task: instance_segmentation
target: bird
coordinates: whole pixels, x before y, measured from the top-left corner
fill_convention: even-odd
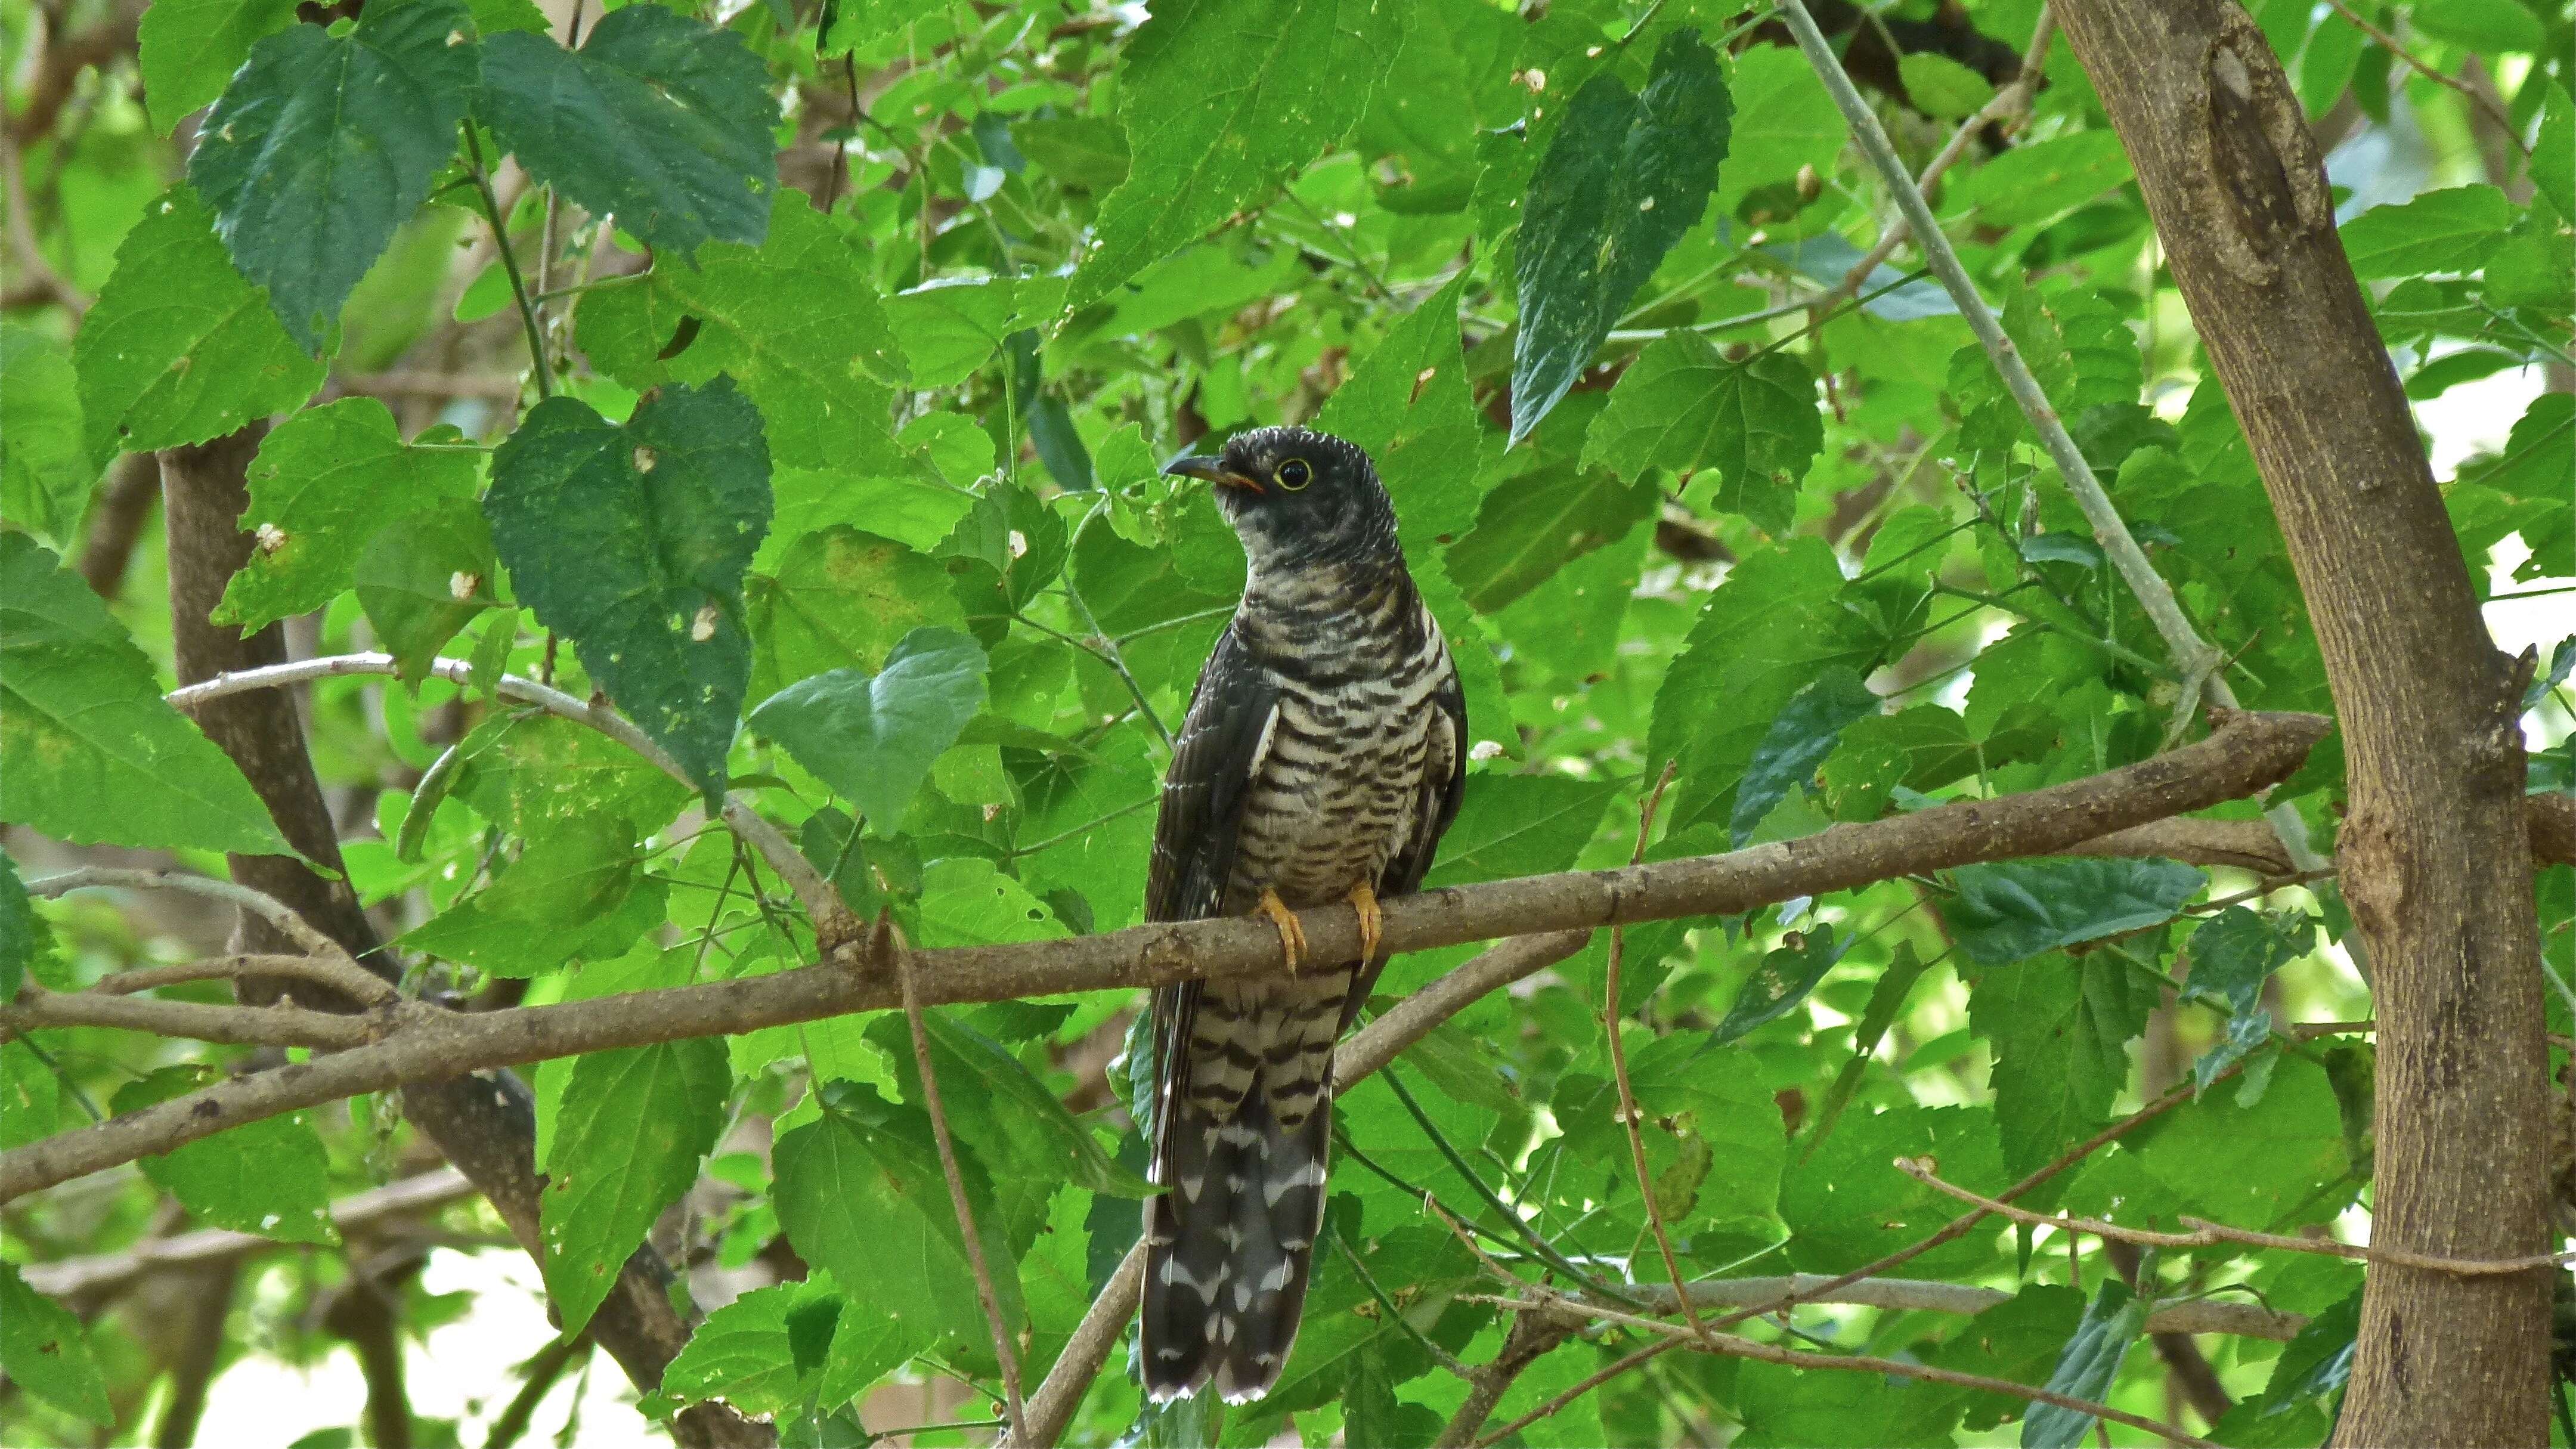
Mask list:
[[[1159,988],[1152,999],[1151,1181],[1164,1189],[1148,1201],[1140,1363],[1148,1397],[1165,1402],[1211,1383],[1229,1404],[1259,1398],[1278,1378],[1296,1338],[1325,1203],[1334,1050],[1383,968],[1381,900],[1418,889],[1459,806],[1468,755],[1464,700],[1454,660],[1402,556],[1393,503],[1368,454],[1347,440],[1297,427],[1266,427],[1233,435],[1218,454],[1180,458],[1166,473],[1204,481],[1246,550],[1245,595],[1195,685],[1164,782],[1146,886],[1149,922],[1258,914],[1277,928],[1283,969]],[[1356,910],[1362,947],[1359,960],[1315,959],[1294,911],[1340,903]]]

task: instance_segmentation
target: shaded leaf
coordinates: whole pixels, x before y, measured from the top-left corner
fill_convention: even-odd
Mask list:
[[[1522,316],[1514,353],[1511,438],[1514,444],[1531,432],[1586,368],[1617,318],[1674,243],[1699,220],[1727,152],[1732,105],[1714,55],[1692,29],[1665,38],[1644,93],[1632,95],[1613,73],[1597,74],[1578,91],[1530,183],[1517,243],[1517,283]]]
[[[1796,786],[1810,785],[1817,770],[1836,745],[1847,725],[1878,713],[1881,701],[1855,668],[1833,665],[1790,699],[1772,722],[1745,769],[1730,821],[1730,842],[1737,849],[1746,845],[1765,816]]]
[[[146,102],[155,131],[167,135],[187,116],[217,99],[260,39],[295,23],[296,0],[158,0],[143,11],[138,33],[139,61]]]
[[[1848,933],[1838,939],[1829,929],[1805,934],[1791,933],[1789,944],[1767,953],[1744,982],[1724,1018],[1706,1039],[1708,1048],[1722,1047],[1781,1017],[1801,1003],[1857,939]]]
[[[1621,377],[1607,406],[1590,427],[1583,454],[1586,467],[1599,462],[1631,478],[1656,468],[1686,475],[1705,468],[1717,478],[1713,505],[1724,511],[1741,514],[1769,533],[1785,534],[1793,523],[1799,483],[1823,446],[1813,375],[1802,361],[1786,352],[1765,352],[1741,364],[1728,362],[1715,344],[1701,334],[1677,330],[1647,347]]]
[[[1942,905],[1962,953],[1979,964],[2003,965],[2051,950],[2163,924],[2207,883],[2205,872],[2172,861],[2068,858],[1994,863],[1961,868],[1951,876],[1956,895]]]
[[[490,36],[483,45],[483,86],[475,112],[532,175],[591,213],[615,216],[618,226],[650,247],[688,254],[710,239],[760,244],[767,226],[777,170],[771,132],[778,110],[768,91],[766,68],[739,36],[655,4],[614,9],[594,24],[575,53],[545,35],[514,32]]]
[[[2124,1358],[2144,1330],[2148,1308],[2120,1280],[2106,1277],[2088,1305],[2073,1337],[2069,1339],[2045,1387],[2061,1395],[2096,1402],[2106,1400]],[[2093,1425],[2096,1417],[2052,1404],[2033,1404],[2025,1415],[2020,1442],[2024,1449],[2076,1449]]]
[[[1562,775],[1471,773],[1456,818],[1442,842],[1435,865],[1423,883],[1429,889],[1567,870],[1597,831],[1618,786],[1612,782],[1578,780]]]
[[[287,332],[311,355],[321,352],[351,291],[427,196],[435,172],[447,162],[479,72],[473,23],[462,0],[376,0],[344,35],[300,23],[258,42],[206,119],[188,165],[189,181],[210,208],[238,272],[267,293]]]

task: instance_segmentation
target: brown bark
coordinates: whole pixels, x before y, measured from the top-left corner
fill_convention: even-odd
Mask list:
[[[2491,645],[2399,383],[2339,243],[2319,155],[2276,58],[2251,19],[2228,0],[2060,0],[2055,10],[2129,153],[2174,274],[2259,465],[2314,621],[2346,743],[2350,809],[2338,846],[2345,893],[2377,969],[2378,1091],[2374,1241],[2417,1253],[2501,1259],[2545,1248],[2546,1060],[2515,670]],[[2549,1275],[2469,1278],[2386,1266],[2370,1272],[2351,1386],[2335,1437],[2340,1444],[2493,1445],[2546,1442]]]
[[[133,554],[160,490],[156,459],[151,454],[130,454],[120,458],[110,471],[106,486],[100,491],[79,558],[78,569],[93,591],[112,604],[117,599]]]
[[[231,856],[233,878],[284,902],[382,976],[397,974],[344,875],[335,830],[306,748],[303,725],[291,692],[267,691],[207,701],[191,711],[198,724],[244,771],[291,845],[335,874],[328,879],[288,856]],[[246,474],[265,427],[258,425],[206,444],[163,452],[161,460],[177,674],[183,683],[285,660],[284,631],[273,625],[246,638],[210,622],[210,614],[253,543],[236,522],[247,505]],[[406,1115],[490,1200],[531,1255],[540,1251],[532,1100],[515,1074],[497,1073],[408,1087],[403,1098]],[[630,1261],[594,1323],[594,1334],[640,1388],[650,1392],[691,1331],[667,1298],[668,1269],[648,1245]],[[774,1444],[774,1431],[715,1405],[679,1420],[683,1444],[746,1445]],[[243,984],[251,1000],[274,1000],[282,991],[309,1005],[346,1010],[354,1004],[311,983],[255,979]],[[265,923],[245,916],[237,930],[237,950],[278,953],[297,949]]]

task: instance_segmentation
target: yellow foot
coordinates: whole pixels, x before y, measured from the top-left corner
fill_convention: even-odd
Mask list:
[[[1382,914],[1372,886],[1368,881],[1362,880],[1353,886],[1346,897],[1356,912],[1362,947],[1360,962],[1366,965],[1377,961],[1382,939]]]
[[[1306,939],[1296,915],[1282,901],[1274,889],[1265,889],[1253,912],[1269,919],[1277,930],[1281,943],[1287,971],[1293,975],[1300,969],[1307,950]]]

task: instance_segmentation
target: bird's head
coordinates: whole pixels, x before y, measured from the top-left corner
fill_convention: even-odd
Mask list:
[[[1266,427],[1234,435],[1217,454],[1183,458],[1168,465],[1166,473],[1210,482],[1219,508],[1241,538],[1254,571],[1328,560],[1362,561],[1385,555],[1398,558],[1393,504],[1365,451],[1340,438],[1298,427]]]

